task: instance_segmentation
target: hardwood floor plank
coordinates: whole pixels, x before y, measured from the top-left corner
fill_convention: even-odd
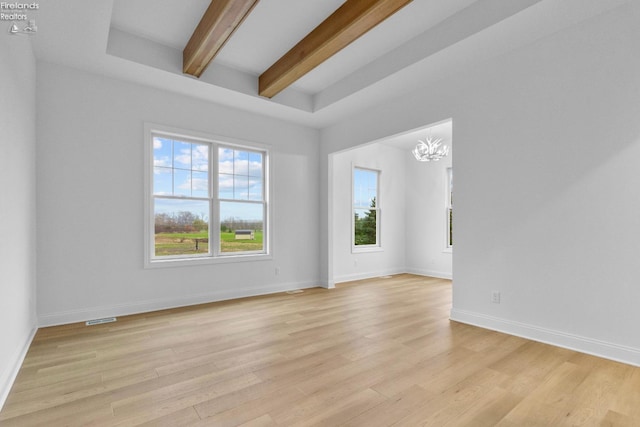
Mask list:
[[[626,416],[610,410],[607,413],[604,419],[599,426],[604,427],[637,427],[640,423],[640,419],[634,419],[630,417]]]
[[[347,421],[376,406],[384,401],[385,397],[370,389],[365,389],[357,393],[352,394],[338,401],[332,402],[332,405],[326,405],[323,411],[316,411],[313,415],[309,415],[296,419],[291,422],[281,422],[277,421],[278,425],[295,427],[324,425],[327,426],[337,426]]]
[[[627,365],[608,361],[604,363],[597,357],[579,354],[579,358],[573,357],[570,361],[590,370],[587,377],[573,392],[569,397],[569,407],[574,408],[564,416],[564,420],[567,424],[576,425],[599,424],[604,421],[610,408],[616,405],[618,398],[620,384],[624,383],[625,379],[630,377],[633,369]],[[588,363],[580,363],[586,359]]]
[[[375,406],[342,424],[344,427],[375,426],[390,426],[394,424],[399,420],[409,415],[414,408],[421,405],[425,401],[433,397],[433,393],[424,389],[414,384],[412,387],[390,398],[386,399],[378,405]]]
[[[269,414],[266,414],[262,416],[242,424],[238,427],[268,427],[277,426],[277,425],[270,416]]]
[[[447,280],[405,274],[340,284],[334,289],[308,289],[299,294],[276,294],[121,317],[114,323],[91,326],[76,324],[41,329],[37,333],[0,416],[1,426],[319,426],[534,426],[640,426],[640,368],[450,321],[451,283]]]
[[[102,399],[93,400],[89,399],[83,399],[55,406],[41,410],[25,413],[16,417],[4,414],[6,406],[0,414],[0,424],[3,427],[23,427],[27,426],[31,427],[68,426],[72,427],[89,425],[92,423],[96,424],[102,420],[112,420],[113,413],[109,404],[106,400]],[[9,410],[13,411],[10,405]]]
[[[475,352],[464,348],[460,348],[453,351],[443,351],[431,358],[426,359],[405,370],[394,377],[385,379],[372,387],[373,389],[390,398],[417,384],[419,382],[427,383],[433,377],[444,370],[448,367],[470,360],[476,356]]]
[[[144,423],[138,425],[141,427],[185,427],[190,426],[200,421],[200,418],[193,407],[188,407],[183,409],[162,417],[156,418]]]
[[[183,384],[165,389],[158,390],[123,401],[112,402],[112,407],[115,419],[122,421],[115,425],[137,425],[201,403],[223,394],[257,384],[261,381],[253,374],[249,374],[212,384],[201,383],[199,378],[196,384],[188,384],[185,388]],[[169,396],[164,392],[170,392]]]
[[[615,412],[633,418],[640,419],[640,369],[633,369],[625,379],[621,383],[617,383],[619,390],[618,397],[612,405],[610,409]]]
[[[469,405],[468,409],[454,420],[453,425],[461,427],[487,427],[494,426],[500,422],[509,412],[521,402],[522,397],[498,387],[493,387]]]
[[[282,379],[276,381],[256,385],[249,394],[239,393],[228,395],[219,399],[215,399],[195,406],[202,420],[194,426],[214,426],[219,427],[240,425],[249,422],[266,414],[271,418],[270,411],[278,411],[293,405],[305,395],[296,388],[286,384]]]
[[[392,377],[402,370],[407,369],[408,364],[396,363],[391,356],[383,369],[377,364],[368,363],[364,361],[354,362],[342,365],[329,373],[320,377],[314,376],[297,383],[296,387],[304,393],[304,397],[284,408],[270,411],[271,416],[279,424],[289,425],[315,416],[326,411],[326,408],[338,405],[344,400],[357,393],[386,378]]]
[[[28,389],[11,395],[11,400],[5,414],[8,417],[13,417],[39,411],[48,408],[60,405],[102,392],[103,386],[102,375],[98,374],[94,374],[55,383],[48,387],[37,387]],[[20,405],[10,405],[13,400],[20,402]]]

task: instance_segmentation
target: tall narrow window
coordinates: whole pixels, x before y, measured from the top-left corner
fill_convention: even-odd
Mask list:
[[[267,176],[266,172],[267,152],[261,149],[224,144],[215,141],[148,130],[151,144],[149,217],[152,221],[147,226],[150,250],[147,262],[167,260],[193,260],[238,255],[254,255],[267,254]]]
[[[194,257],[210,255],[208,243],[209,239],[209,225],[211,204],[209,170],[210,144],[197,143],[155,135],[153,139],[153,205],[154,227],[154,257]]]
[[[379,183],[379,171],[360,168],[354,168],[353,173],[353,243],[354,247],[380,246],[380,222]]]
[[[446,204],[447,212],[446,211],[447,219],[447,247],[452,249],[453,243],[453,196],[452,198],[453,190],[453,168],[447,168],[447,200]]]
[[[219,191],[220,245],[220,254],[241,252],[264,251],[264,236],[266,208],[264,193],[264,158],[263,153],[226,147],[220,147],[218,151]]]

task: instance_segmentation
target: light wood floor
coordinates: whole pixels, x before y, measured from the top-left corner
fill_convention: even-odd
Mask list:
[[[450,281],[406,275],[343,284],[334,290],[312,289],[300,294],[278,294],[120,318],[117,323],[88,327],[78,324],[39,330],[0,417],[0,426],[146,425],[151,426],[291,426],[304,425],[349,426],[556,426],[583,425],[640,426],[640,369],[531,341],[448,321],[451,294]]]

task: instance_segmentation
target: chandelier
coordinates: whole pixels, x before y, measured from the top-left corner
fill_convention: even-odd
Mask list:
[[[430,136],[424,141],[420,140],[412,152],[416,159],[423,162],[433,161],[437,161],[447,156],[449,152],[449,147],[442,144],[442,138],[433,138]]]

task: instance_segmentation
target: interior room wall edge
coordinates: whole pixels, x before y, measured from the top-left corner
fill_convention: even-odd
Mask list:
[[[37,327],[33,327],[21,347],[17,347],[12,358],[13,364],[4,371],[3,375],[0,379],[0,409],[1,411],[18,374],[33,340],[38,329]]]
[[[611,360],[636,366],[640,366],[640,350],[630,347],[563,332],[558,330],[550,329],[474,312],[452,308],[450,315],[450,320],[500,332],[551,345]]]

